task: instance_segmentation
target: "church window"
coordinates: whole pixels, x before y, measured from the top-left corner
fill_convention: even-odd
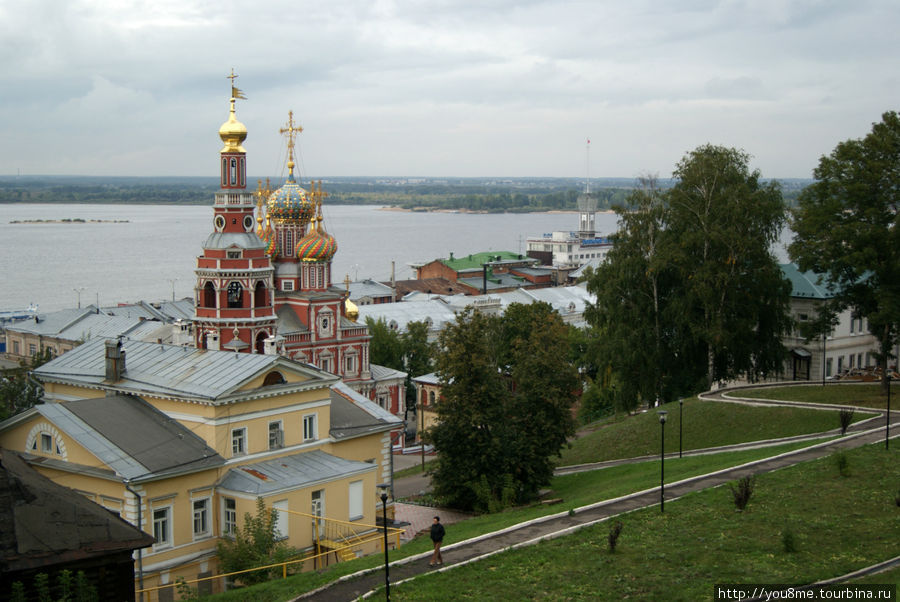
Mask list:
[[[228,308],[239,308],[243,306],[243,288],[239,282],[231,282],[228,286],[227,290],[228,300]]]
[[[237,162],[236,158],[231,158],[230,163],[230,183],[233,185],[237,185]]]
[[[254,298],[254,307],[264,307],[267,305],[266,298],[266,288],[264,283],[260,281],[256,283]]]
[[[236,251],[230,250],[228,251],[227,252],[227,259],[239,259],[240,257],[240,251]]]
[[[289,280],[286,280],[282,281],[282,290],[285,291],[292,291],[294,290],[293,281]]]
[[[204,307],[216,307],[216,294],[214,285],[210,282],[207,282],[204,286],[203,290],[202,305]]]
[[[284,248],[286,252],[290,252],[293,247],[293,231],[288,230],[284,233],[285,239],[285,244]]]

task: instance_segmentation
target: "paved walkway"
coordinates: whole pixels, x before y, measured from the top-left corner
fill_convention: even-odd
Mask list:
[[[579,508],[571,516],[568,512],[542,517],[464,541],[443,546],[444,566],[439,569],[429,568],[428,563],[430,552],[410,557],[391,563],[391,583],[397,584],[433,570],[445,571],[507,550],[534,544],[542,540],[564,536],[622,513],[659,504],[660,488],[654,488]],[[745,476],[759,474],[827,456],[836,451],[884,441],[885,435],[882,410],[882,421],[878,423],[857,424],[845,437],[739,466],[666,484],[665,499],[671,501],[691,492],[718,486]],[[383,568],[376,568],[349,575],[320,589],[305,593],[294,600],[312,599],[344,602],[368,595],[383,585]],[[891,438],[896,439],[900,434],[900,412],[891,411]],[[739,450],[743,446],[731,446]],[[745,448],[755,444],[745,444]]]

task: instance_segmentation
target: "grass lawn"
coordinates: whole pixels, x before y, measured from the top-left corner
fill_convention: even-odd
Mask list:
[[[804,385],[743,390],[733,393],[737,396],[758,399],[767,399],[830,404],[851,405],[886,410],[886,396],[881,395],[881,384],[828,383],[827,385]],[[900,400],[897,396],[900,392],[900,383],[891,385],[892,399],[892,409],[900,407]]]
[[[829,411],[795,408],[756,407],[745,405],[700,400],[694,398],[685,400],[683,407],[683,449],[688,450],[827,431],[840,427],[838,410]],[[572,442],[571,448],[563,449],[557,465],[564,466],[655,454],[659,454],[660,430],[656,409],[648,412],[605,424],[594,432]],[[679,441],[679,405],[674,401],[660,408],[668,411],[666,430],[666,452],[677,452]],[[854,422],[869,417],[857,412],[854,417]]]
[[[873,575],[856,580],[853,581],[854,584],[895,584],[900,594],[900,567],[895,567],[895,568]]]
[[[657,486],[659,478],[659,464],[656,460],[613,467],[601,470],[557,477],[552,481],[553,496],[563,498],[563,503],[550,506],[531,506],[513,509],[495,514],[479,516],[447,527],[446,544],[461,541],[541,516],[563,512],[598,501]],[[367,568],[381,565],[383,557],[376,554],[356,560],[337,564],[321,572],[308,572],[292,576],[285,580],[275,580],[260,585],[210,597],[210,601],[252,599],[256,602],[273,602],[285,600],[351,573]],[[809,442],[790,444],[769,448],[666,460],[666,482],[674,482],[690,476],[706,473],[807,446]],[[391,562],[432,549],[428,537],[420,537],[389,553]]]
[[[847,452],[851,476],[841,477],[831,457],[759,476],[747,510],[736,512],[728,489],[722,487],[692,494],[667,504],[665,515],[653,507],[619,517],[624,526],[615,555],[607,551],[608,522],[565,537],[505,553],[443,573],[434,573],[392,588],[394,600],[599,600],[710,600],[716,583],[768,583],[803,584],[841,575],[897,555],[900,538],[900,510],[894,500],[900,485],[900,450],[876,444]],[[784,551],[784,533],[792,532],[797,551]]]

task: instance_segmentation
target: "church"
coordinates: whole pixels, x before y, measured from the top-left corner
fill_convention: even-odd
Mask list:
[[[275,191],[258,181],[256,191],[248,191],[246,149],[247,127],[236,118],[234,103],[244,95],[232,85],[230,116],[218,132],[224,145],[220,151],[220,188],[214,198],[212,230],[196,263],[194,342],[197,347],[255,354],[278,354],[340,376],[344,383],[401,419],[405,412],[405,373],[369,363],[369,334],[366,324],[358,322],[358,309],[349,299],[349,290],[332,284],[332,261],[339,245],[325,228],[322,207],[325,196],[321,181],[304,189],[297,181],[294,158],[296,137],[302,130],[289,111],[287,124],[279,130],[287,144],[287,178]]]

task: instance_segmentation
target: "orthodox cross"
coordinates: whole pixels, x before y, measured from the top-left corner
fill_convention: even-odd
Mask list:
[[[299,124],[295,124],[293,120],[293,112],[289,110],[289,119],[287,123],[287,127],[282,128],[278,131],[283,135],[285,135],[288,140],[288,149],[289,153],[288,166],[290,174],[293,175],[294,160],[293,156],[294,152],[294,141],[297,134],[303,131],[303,129]]]

